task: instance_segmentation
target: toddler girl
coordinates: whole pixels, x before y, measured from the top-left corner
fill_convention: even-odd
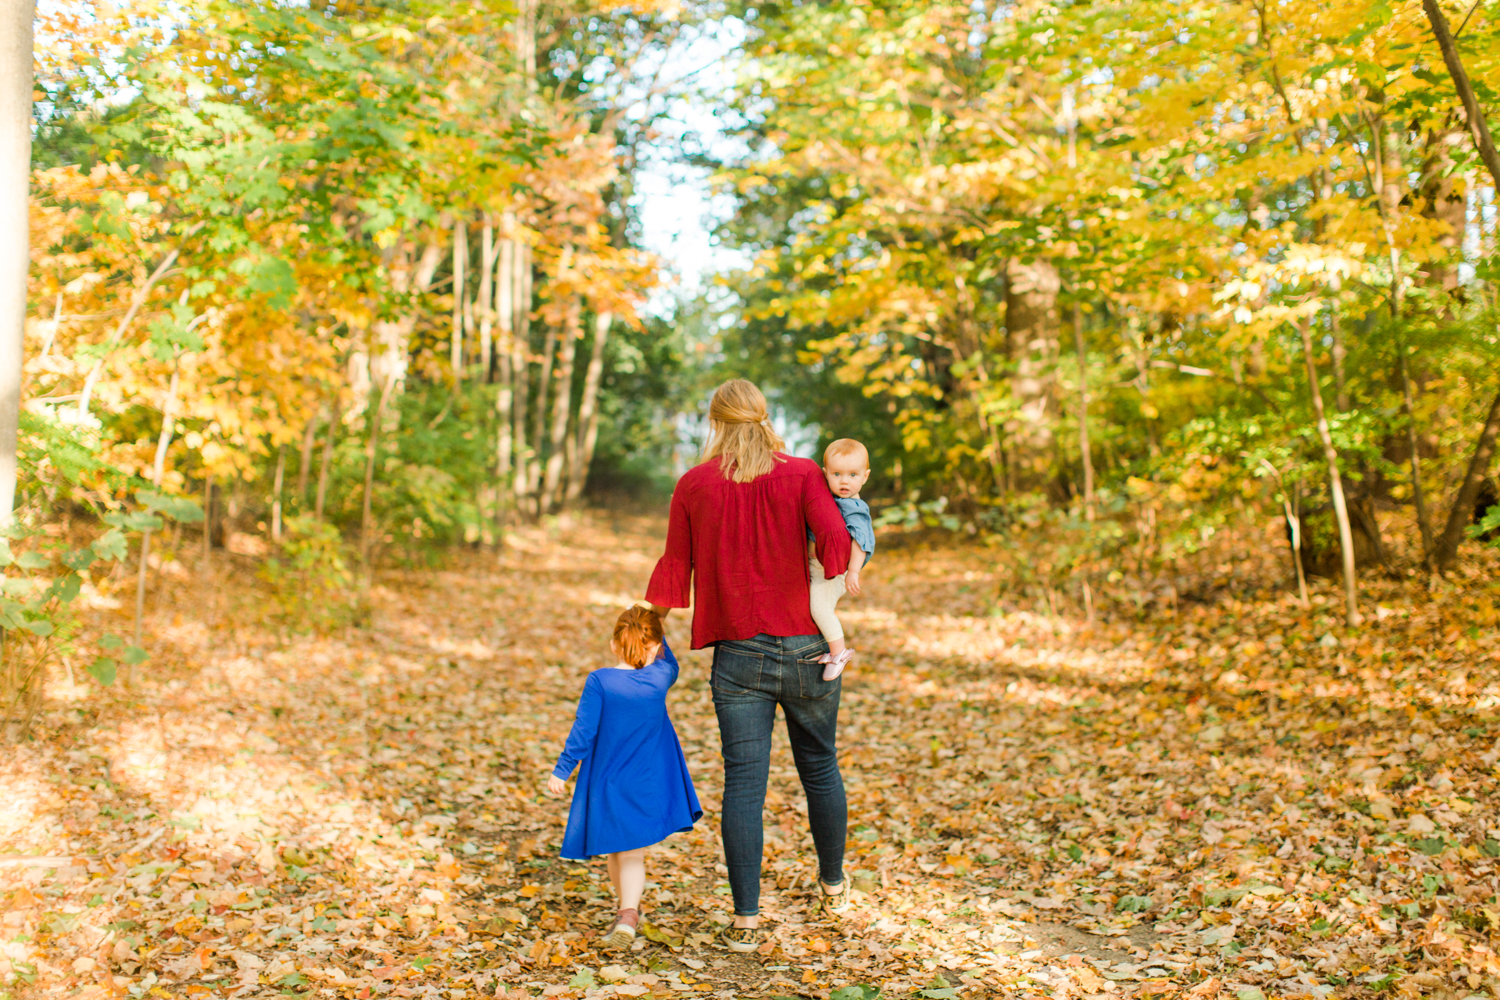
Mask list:
[[[846,573],[826,580],[823,568],[810,548],[809,553],[810,585],[810,612],[829,647],[829,653],[820,659],[825,665],[823,679],[830,682],[840,676],[855,651],[845,646],[843,629],[836,613],[837,602],[846,591],[857,596],[861,595],[860,571],[873,553],[875,543],[870,508],[858,495],[870,474],[867,449],[858,441],[851,439],[838,439],[825,448],[824,463],[825,477],[851,536],[853,543]]]
[[[649,608],[633,607],[618,617],[610,647],[619,664],[590,672],[584,686],[573,727],[546,788],[554,797],[562,794],[575,765],[581,765],[560,852],[564,859],[581,861],[600,854],[608,855],[608,871],[618,899],[618,918],[604,945],[623,948],[634,940],[645,881],[645,848],[676,832],[687,832],[702,815],[680,744],[666,709],[666,694],[679,675],[678,663],[665,643],[661,619]]]

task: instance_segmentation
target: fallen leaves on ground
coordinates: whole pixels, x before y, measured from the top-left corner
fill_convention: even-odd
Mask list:
[[[670,705],[707,813],[697,829],[651,851],[644,932],[629,952],[600,951],[614,908],[604,867],[556,858],[567,803],[540,794],[587,670],[605,663],[607,627],[640,592],[659,547],[660,521],[568,519],[516,534],[504,557],[467,556],[445,570],[384,573],[372,591],[373,622],[330,638],[291,636],[252,623],[235,588],[168,594],[153,620],[154,671],[128,694],[57,682],[36,739],[8,752],[0,777],[0,898],[4,906],[1,970],[12,990],[34,995],[442,997],[741,995],[873,1000],[873,996],[1162,997],[1468,996],[1500,993],[1496,764],[1500,759],[1500,655],[1487,598],[1394,602],[1352,637],[1335,625],[1336,606],[1303,608],[1276,595],[1190,608],[1173,617],[1094,625],[997,608],[984,547],[889,547],[866,576],[867,598],[841,606],[860,656],[845,677],[841,740],[851,816],[848,864],[857,905],[838,925],[816,915],[814,858],[790,753],[778,734],[767,806],[766,941],[757,955],[731,955],[714,941],[731,910],[716,834],[721,775],[705,653],[686,653],[686,620],[671,619],[685,665]],[[119,627],[102,608],[87,628]]]

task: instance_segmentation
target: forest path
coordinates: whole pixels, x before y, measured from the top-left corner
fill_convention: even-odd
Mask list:
[[[841,605],[859,657],[846,677],[840,741],[852,812],[849,863],[859,903],[840,927],[813,916],[814,859],[783,729],[774,744],[763,903],[770,935],[761,955],[731,956],[712,937],[731,912],[716,839],[720,773],[706,652],[688,653],[685,615],[668,623],[684,671],[669,703],[707,814],[694,833],[675,836],[649,857],[648,936],[623,955],[594,948],[613,911],[603,867],[556,859],[567,804],[540,795],[587,670],[605,663],[607,631],[620,608],[640,595],[660,546],[661,521],[614,514],[571,519],[517,533],[503,561],[471,554],[442,570],[382,573],[369,626],[322,638],[281,635],[254,586],[223,587],[208,600],[186,579],[164,596],[151,623],[157,654],[133,693],[57,683],[36,740],[8,753],[0,771],[1,974],[18,994],[419,996],[716,994],[824,997],[846,984],[878,984],[886,997],[1208,995],[1363,995],[1388,986],[1423,996],[1497,995],[1497,687],[1494,635],[1464,625],[1494,609],[1441,602],[1384,615],[1353,641],[1332,628],[1335,608],[1305,611],[1279,599],[1184,609],[1178,618],[1098,625],[995,609],[993,548],[884,545],[866,577],[867,597]],[[101,596],[84,629],[119,628],[123,614]]]

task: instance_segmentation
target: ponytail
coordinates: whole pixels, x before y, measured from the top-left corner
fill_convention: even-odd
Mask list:
[[[619,616],[614,629],[613,638],[623,662],[637,669],[645,667],[653,647],[664,643],[664,630],[660,617],[650,608],[636,606],[628,609]]]

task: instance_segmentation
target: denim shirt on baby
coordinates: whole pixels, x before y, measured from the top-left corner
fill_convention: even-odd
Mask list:
[[[868,565],[875,548],[875,539],[871,512],[867,503],[860,498],[845,498],[834,496],[834,500],[838,507],[853,541],[862,549],[866,556],[865,565]],[[809,541],[814,541],[814,536],[810,528],[807,535]]]

